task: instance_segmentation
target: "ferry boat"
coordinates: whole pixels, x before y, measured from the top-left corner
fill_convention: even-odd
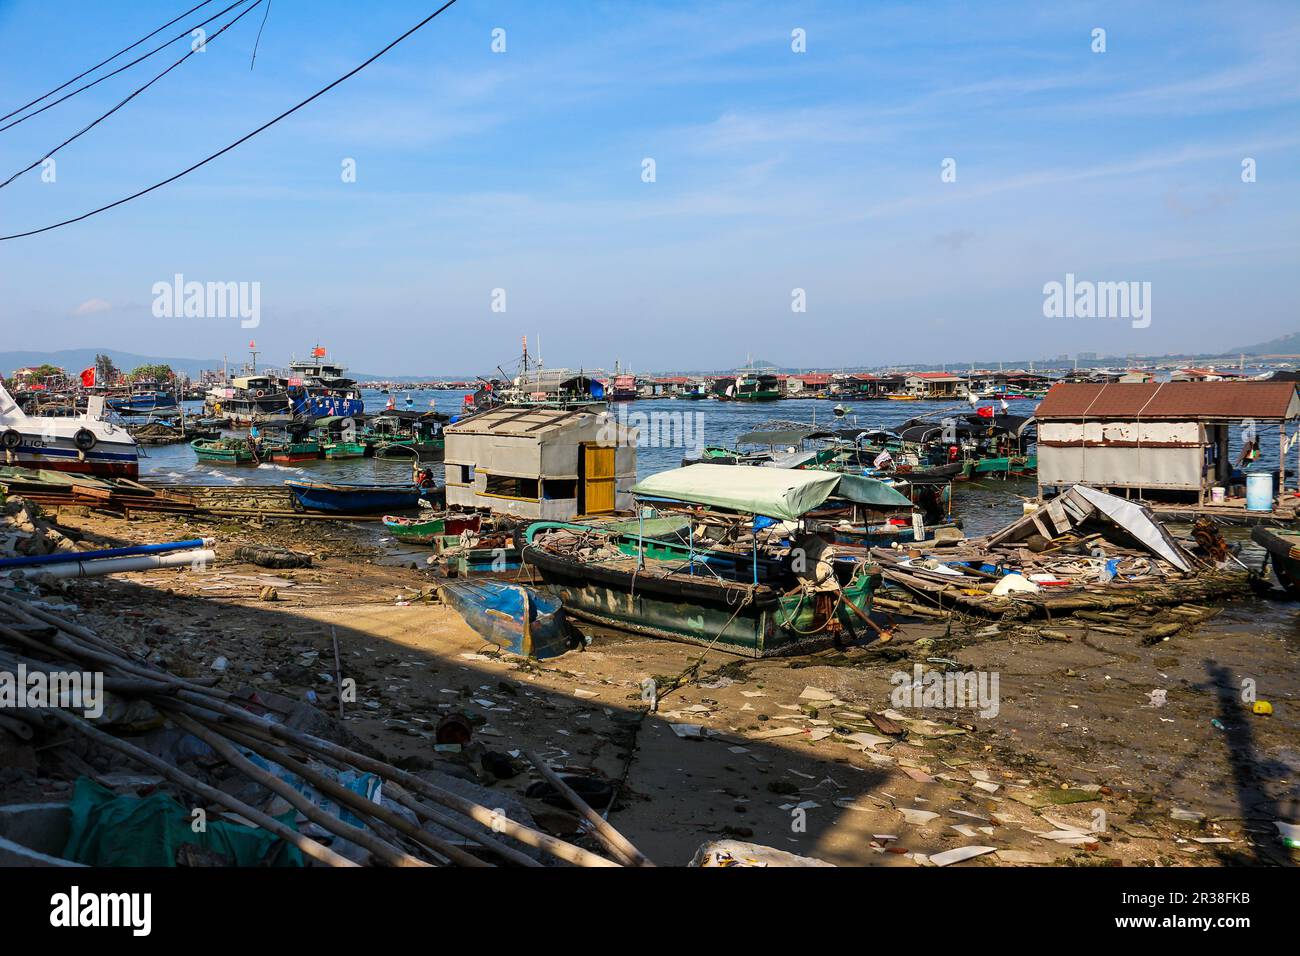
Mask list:
[[[104,396],[91,396],[85,414],[69,416],[33,416],[23,411],[0,384],[0,447],[5,465],[34,469],[44,469],[96,476],[137,479],[139,475],[137,444],[125,427],[107,420]]]
[[[345,376],[346,367],[325,359],[326,349],[316,345],[309,359],[293,360],[284,375],[268,369],[257,375],[255,356],[245,369],[246,373],[210,390],[207,402],[213,414],[237,425],[248,425],[253,423],[282,424],[296,419],[335,417],[358,417],[364,413],[364,403],[356,383]]]

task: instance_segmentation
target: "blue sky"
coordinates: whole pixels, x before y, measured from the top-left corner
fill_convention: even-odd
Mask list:
[[[261,324],[251,335],[272,361],[324,344],[356,370],[396,374],[484,372],[518,354],[520,336],[539,337],[547,364],[661,369],[733,367],[747,355],[804,367],[1234,348],[1300,329],[1296,290],[1300,261],[1300,5],[1293,3],[1154,4],[529,2],[464,0],[350,82],[194,175],[103,216],[43,235],[0,244],[0,350],[108,346],[154,355],[239,356],[251,333],[230,318],[154,318],[152,286],[181,272],[187,280],[261,282]],[[436,7],[415,1],[276,0],[252,71],[248,66],[261,8],[57,157],[57,181],[42,182],[39,168],[0,191],[0,235],[50,223],[124,196],[222,147],[348,70]],[[0,0],[0,114],[4,114],[191,7],[198,0]],[[184,52],[182,44],[0,136],[0,181],[33,161]],[[1123,319],[1045,319],[1042,285],[1065,278],[1152,283],[1152,324],[1139,330]],[[807,312],[791,312],[792,289],[806,290]],[[1243,158],[1257,161],[1257,182],[1242,183]],[[492,289],[506,289],[506,313],[492,312]],[[505,29],[506,52],[491,52],[493,28]],[[806,53],[791,51],[793,29],[806,30]],[[944,159],[956,160],[956,181],[940,181]],[[641,181],[644,158],[656,161],[656,182]],[[1092,52],[1095,27],[1106,30],[1106,52]],[[358,164],[355,184],[339,175],[347,158]]]

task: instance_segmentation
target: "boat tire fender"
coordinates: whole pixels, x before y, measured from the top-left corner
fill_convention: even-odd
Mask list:
[[[90,450],[97,444],[97,439],[93,432],[85,428],[81,428],[73,435],[73,441],[76,448],[80,451],[85,452]]]
[[[4,431],[0,438],[0,446],[7,450],[15,450],[22,442],[22,435],[16,430],[11,428]]]

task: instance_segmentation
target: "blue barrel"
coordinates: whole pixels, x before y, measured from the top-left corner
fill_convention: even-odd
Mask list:
[[[1273,510],[1273,491],[1274,485],[1272,472],[1249,472],[1246,477],[1246,510],[1254,512],[1269,512]]]

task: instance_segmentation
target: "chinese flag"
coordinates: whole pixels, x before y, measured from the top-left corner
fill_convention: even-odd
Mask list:
[[[327,354],[327,350],[323,347],[318,346],[313,349],[312,353],[313,357],[323,357]]]
[[[81,381],[84,387],[89,388],[95,386],[96,371],[93,366],[82,371],[80,374]]]
[[[990,405],[985,407],[982,407],[977,410],[977,414],[981,417],[990,418],[994,418],[994,409]]]

